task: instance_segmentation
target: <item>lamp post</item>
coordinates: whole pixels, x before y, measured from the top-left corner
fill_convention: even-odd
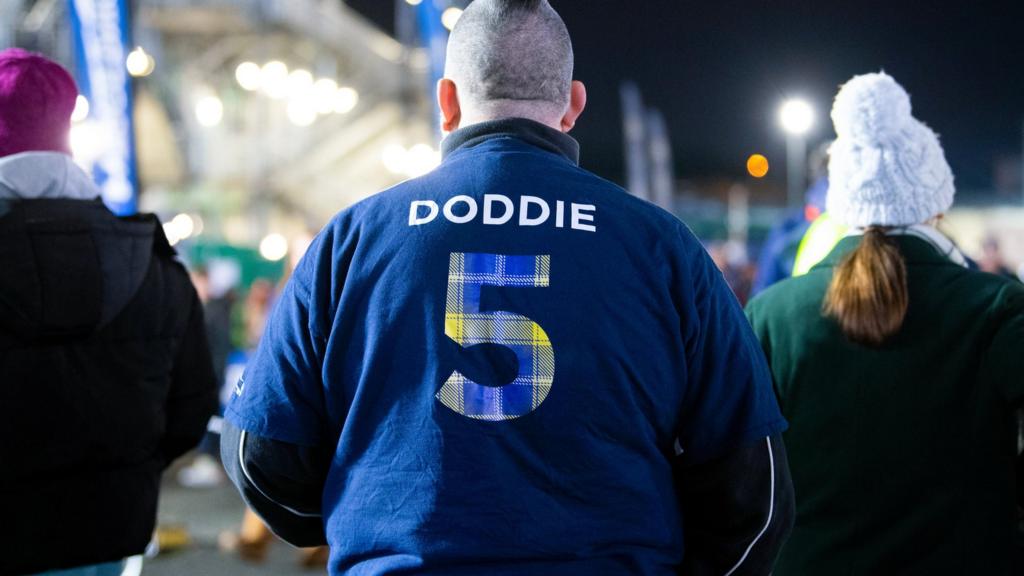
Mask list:
[[[814,110],[808,102],[800,99],[791,99],[784,102],[779,111],[779,121],[787,137],[787,199],[789,207],[796,207],[802,205],[806,178],[807,134],[814,124]]]

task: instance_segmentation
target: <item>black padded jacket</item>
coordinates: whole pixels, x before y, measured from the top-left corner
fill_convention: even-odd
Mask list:
[[[178,263],[155,217],[117,218],[98,201],[49,199],[0,201],[0,518],[4,526],[0,574],[22,574],[110,561],[142,552],[151,538],[155,521],[159,482],[163,468],[199,441],[217,402],[216,384],[203,326],[201,305],[185,269]]]

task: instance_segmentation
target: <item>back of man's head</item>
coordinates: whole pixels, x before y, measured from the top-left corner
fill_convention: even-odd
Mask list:
[[[474,0],[465,11],[454,28],[449,41],[445,76],[456,83],[462,104],[492,118],[519,116],[541,121],[559,118],[569,106],[573,72],[573,48],[566,25],[547,0]]]

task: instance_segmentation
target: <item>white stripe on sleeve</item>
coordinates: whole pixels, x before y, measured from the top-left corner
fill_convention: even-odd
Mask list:
[[[774,509],[775,473],[773,450],[772,450],[770,437],[766,439],[769,457],[771,478],[770,483],[770,491],[768,513],[766,521],[763,528],[748,546],[740,559],[724,576],[730,576],[740,567],[747,558],[754,546],[765,533],[768,529],[772,520]]]
[[[238,451],[239,455],[239,462],[245,477],[253,488],[254,488],[265,498],[272,503],[296,516],[307,518],[321,518],[322,514],[308,513],[302,512],[278,502],[272,498],[254,481],[247,468],[245,462],[244,453],[246,436],[247,432],[243,429],[241,432]]]

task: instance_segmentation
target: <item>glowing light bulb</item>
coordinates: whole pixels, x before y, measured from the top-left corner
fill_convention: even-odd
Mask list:
[[[281,260],[287,256],[289,248],[288,240],[282,235],[275,232],[264,237],[259,246],[259,251],[262,257],[267,260],[276,262]]]
[[[267,96],[274,99],[282,99],[288,96],[289,92],[289,71],[287,67],[283,62],[277,61],[269,61],[261,68],[260,87]]]
[[[348,87],[341,87],[336,92],[334,96],[334,112],[340,114],[346,114],[352,111],[357,105],[359,101],[359,94],[355,89]]]
[[[156,64],[155,59],[140,46],[130,52],[126,59],[126,68],[130,75],[134,77],[146,77],[153,73]]]
[[[224,109],[222,101],[216,95],[208,95],[199,99],[196,105],[195,112],[197,120],[201,126],[209,128],[219,125],[223,119]]]
[[[334,80],[327,78],[323,78],[316,81],[312,86],[312,97],[315,102],[318,114],[328,114],[334,111],[336,103],[336,94],[339,89],[337,84]]]
[[[814,123],[814,110],[808,102],[798,99],[793,99],[785,102],[782,106],[779,113],[779,120],[781,125],[786,132],[795,135],[804,135],[810,130]]]
[[[253,62],[244,62],[239,64],[235,71],[235,76],[236,80],[241,87],[248,91],[254,91],[259,89],[261,85],[262,71],[259,65]]]
[[[762,178],[768,174],[770,168],[768,160],[766,157],[760,154],[752,154],[747,161],[747,170],[750,175],[755,178]]]
[[[297,69],[288,74],[287,85],[287,89],[289,97],[299,97],[303,96],[311,90],[313,86],[313,76],[308,70],[302,69]]]
[[[287,105],[286,112],[288,119],[295,125],[299,127],[307,127],[311,125],[316,121],[317,115],[317,108],[314,100],[310,95],[291,99]]]
[[[450,7],[443,12],[441,17],[443,26],[450,31],[453,30],[463,13],[462,9],[455,7]]]

